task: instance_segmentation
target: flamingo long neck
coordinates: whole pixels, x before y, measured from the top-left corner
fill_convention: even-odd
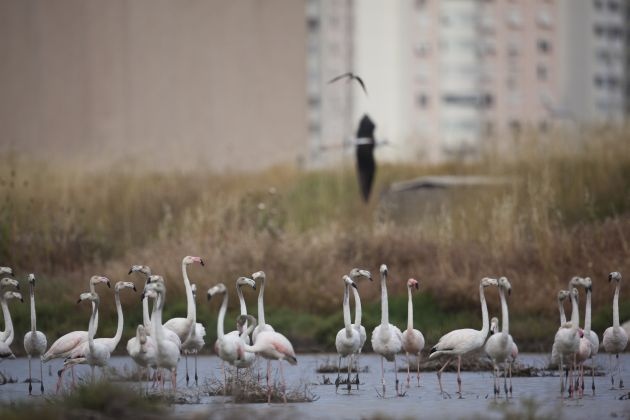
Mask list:
[[[96,316],[94,321],[95,329],[95,333],[98,328],[98,322],[99,318],[98,315],[98,311],[96,311]],[[95,293],[95,284],[90,281],[89,285],[90,291],[91,293]],[[92,306],[93,312],[95,306],[94,302],[92,302]]]
[[[350,286],[346,283],[344,288],[343,307],[343,313],[345,329],[346,333],[346,337],[349,338],[352,336],[353,328],[352,328],[350,311],[349,302],[349,290]]]
[[[94,338],[96,331],[96,320],[98,316],[99,302],[97,299],[92,302],[92,314],[90,318],[88,332],[88,343],[90,352],[94,353]]]
[[[237,293],[240,305],[240,315],[247,315],[247,311],[246,304],[243,294],[242,290],[242,286],[241,284],[237,284]]]
[[[225,315],[227,308],[228,300],[227,291],[223,293],[223,300],[220,309],[217,322],[217,338],[221,340],[224,336],[224,321]]]
[[[559,299],[558,300],[558,304],[560,316],[560,325],[562,325],[566,323],[566,316],[563,303],[563,300]]]
[[[617,284],[615,290],[613,301],[613,327],[616,331],[620,328],[619,313],[619,307],[618,303],[620,290],[620,282],[617,282]]]
[[[484,287],[480,285],[479,292],[480,290],[480,298],[482,313],[482,330],[480,331],[482,336],[485,337],[488,335],[489,329],[489,323],[487,306],[484,291]]]
[[[117,323],[117,329],[115,335],[112,340],[114,349],[118,344],[122,337],[123,327],[124,321],[122,308],[120,298],[120,292],[116,289],[115,296],[115,302],[117,313],[118,320]]]
[[[413,311],[412,292],[411,287],[408,287],[408,317],[407,328],[409,331],[413,330]]]
[[[265,280],[263,277],[261,280],[261,285],[258,297],[258,322],[259,330],[263,329],[265,325],[264,306],[264,296]]]
[[[187,301],[187,319],[194,323],[195,314],[194,316],[195,309],[195,305],[190,282],[187,272],[187,265],[182,261],[182,273],[184,281]]]
[[[386,284],[386,276],[382,274],[381,279],[381,325],[386,327],[389,325],[388,314],[388,298]]]
[[[9,333],[5,341],[8,344],[12,343],[14,336],[14,331],[12,321],[7,302],[3,297],[0,297],[0,303],[2,310],[5,322],[5,333]]]
[[[579,327],[579,311],[577,297],[571,291],[571,299],[572,307],[571,322],[572,326],[571,327],[572,330],[577,330]]]
[[[162,293],[158,293],[158,296],[154,304],[153,309],[153,313],[151,319],[151,324],[153,328],[157,345],[158,345],[158,348],[161,347],[165,339],[165,337],[162,322],[162,313],[165,300]]]
[[[587,290],[586,294],[586,298],[585,317],[584,328],[585,334],[590,334],[591,328],[591,296],[592,292],[591,290]]]
[[[148,330],[146,331],[151,331],[151,319],[149,313],[149,307],[148,298],[144,297],[142,302],[143,308],[143,326]]]
[[[36,317],[35,302],[34,291],[34,287],[31,283],[30,288],[30,297],[31,327],[31,331],[34,335],[36,331]]]
[[[362,311],[361,302],[358,290],[356,288],[352,288],[355,304],[355,316],[354,325],[357,326],[361,325],[362,317]]]
[[[505,292],[501,287],[499,290],[502,310],[502,334],[506,339],[510,331],[509,330],[508,306],[505,296]]]

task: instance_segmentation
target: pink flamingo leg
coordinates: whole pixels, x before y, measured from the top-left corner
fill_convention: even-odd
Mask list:
[[[282,380],[283,392],[283,398],[284,404],[287,404],[286,391],[286,383],[284,375],[283,368],[282,360],[278,360],[281,376]],[[349,385],[348,385],[349,387],[351,386]]]
[[[437,373],[438,380],[440,389],[440,391],[442,394],[444,393],[442,385],[441,378],[442,373],[444,370],[452,360],[452,358],[451,356]]]
[[[460,372],[461,366],[461,355],[459,355],[458,358],[457,380],[458,384],[458,392],[461,399],[462,397],[462,388],[461,384],[462,384]]]

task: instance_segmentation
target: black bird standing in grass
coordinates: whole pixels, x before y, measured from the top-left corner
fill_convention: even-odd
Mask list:
[[[367,114],[364,114],[359,124],[356,136],[356,146],[357,174],[362,196],[365,202],[369,201],[371,191],[376,170],[376,165],[374,157],[374,149],[376,144],[374,136],[375,124]]]

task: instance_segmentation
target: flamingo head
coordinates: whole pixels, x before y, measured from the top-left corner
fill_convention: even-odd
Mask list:
[[[490,330],[491,334],[494,334],[498,332],[499,321],[497,317],[492,317],[491,321],[490,322]]]
[[[99,283],[106,283],[108,287],[112,288],[111,287],[111,284],[109,279],[107,277],[95,275],[90,278],[90,283],[91,285],[95,285]]]
[[[157,275],[149,275],[147,279],[147,284],[158,283],[164,284],[165,282],[163,276]]]
[[[495,279],[487,277],[484,277],[480,282],[480,286],[486,288],[484,287],[493,286],[498,286],[498,281]]]
[[[3,295],[4,300],[17,299],[21,300],[20,301],[20,302],[24,302],[23,301],[22,295],[18,292],[10,291],[6,291]]]
[[[0,280],[0,288],[11,287],[15,287],[18,291],[19,289],[19,282],[16,280],[11,278],[5,277],[1,279]]]
[[[128,282],[120,281],[115,284],[115,291],[118,292],[122,289],[127,288],[134,289],[132,290],[137,291],[134,283],[132,282]]]
[[[608,277],[610,283],[612,281],[620,282],[622,278],[621,274],[618,272],[611,272]]]
[[[81,293],[78,300],[77,299],[77,304],[81,302],[86,300],[97,303],[99,302],[99,297],[97,293],[87,292],[83,293]]]
[[[253,330],[256,326],[257,322],[256,318],[251,315],[247,314],[248,315],[239,315],[236,320],[237,328],[237,329],[241,335],[245,331],[244,329],[245,325],[248,325],[248,328]]]
[[[185,265],[193,264],[194,263],[198,263],[203,266],[205,265],[202,259],[202,258],[194,256],[187,256],[183,258],[182,263]]]
[[[416,279],[412,278],[410,278],[409,280],[408,278],[407,285],[409,289],[410,287],[410,289],[414,287],[417,289],[419,289],[419,283]]]
[[[207,293],[207,296],[208,302],[214,295],[219,294],[223,294],[227,293],[227,289],[225,285],[222,283],[220,283],[210,288]]]
[[[349,274],[352,279],[355,280],[362,276],[367,278],[371,281],[373,280],[371,274],[368,270],[365,270],[357,268],[353,268]]]
[[[508,279],[504,276],[503,276],[498,279],[498,286],[504,290],[505,291],[507,291],[507,294],[510,295],[511,293],[511,288],[512,290],[511,284]]]
[[[236,283],[237,287],[243,286],[246,285],[256,290],[256,284],[254,280],[246,277],[241,277],[237,278]]]
[[[382,277],[386,277],[388,273],[388,268],[385,264],[381,264],[380,268],[379,270]]]
[[[574,301],[577,303],[579,299],[579,293],[577,288],[573,287],[571,290],[571,298],[576,300]]]
[[[258,271],[254,273],[253,273],[251,277],[254,280],[259,280],[259,279],[263,282],[265,281],[266,277],[264,271]]]
[[[27,278],[29,284],[34,287],[35,286],[35,282],[36,278],[34,274],[35,273],[30,273]]]
[[[134,272],[139,272],[143,274],[148,277],[152,274],[151,271],[150,267],[145,265],[132,265],[128,273],[129,275],[133,273]]]
[[[158,281],[149,282],[145,285],[141,299],[144,299],[144,297],[153,298],[157,298],[158,294],[163,294],[167,291],[163,279],[162,281],[156,280]],[[159,277],[161,280],[161,276],[150,276],[153,277]]]
[[[343,280],[346,286],[351,286],[357,289],[357,285],[354,282],[349,276],[345,275],[343,276]]]
[[[12,268],[8,267],[0,267],[0,275],[5,274],[7,274],[13,276],[14,274]]]
[[[557,297],[558,301],[562,302],[563,301],[568,297],[570,296],[570,292],[566,290],[560,290],[558,293]]]

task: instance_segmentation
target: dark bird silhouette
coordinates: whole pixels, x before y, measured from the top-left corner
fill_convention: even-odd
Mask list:
[[[371,191],[376,170],[376,165],[374,157],[374,149],[376,144],[374,136],[375,125],[368,115],[364,114],[359,124],[356,137],[357,174],[362,196],[365,202],[368,202]]]
[[[342,74],[331,79],[328,83],[333,83],[341,79],[346,78],[350,80],[355,80],[359,83],[367,97],[367,91],[364,83],[362,79],[358,76],[351,72],[347,72],[347,73]]]

